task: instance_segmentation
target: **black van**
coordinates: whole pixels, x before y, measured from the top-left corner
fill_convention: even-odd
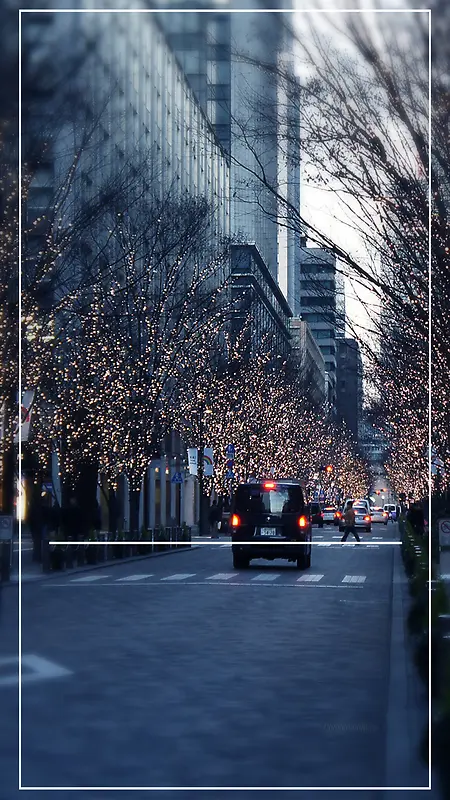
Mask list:
[[[306,503],[301,483],[293,480],[280,480],[241,484],[237,486],[233,500],[229,525],[232,541],[233,567],[238,568],[248,568],[251,559],[263,559],[272,560],[280,558],[296,561],[298,569],[308,569],[311,565],[311,547],[312,527],[309,507]]]

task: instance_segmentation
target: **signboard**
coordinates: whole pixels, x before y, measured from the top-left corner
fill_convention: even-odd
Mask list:
[[[184,480],[182,475],[180,472],[176,472],[173,476],[171,480],[171,483],[176,484],[180,484],[184,483]]]
[[[213,475],[214,462],[213,457],[213,448],[205,447],[203,451],[203,472],[205,476],[210,477]]]
[[[0,541],[5,541],[9,540],[13,538],[13,517],[4,515],[0,517]]]
[[[235,446],[232,444],[228,444],[226,448],[226,457],[229,459],[234,459],[235,457]]]
[[[197,476],[198,462],[198,452],[197,448],[189,448],[187,452],[188,452],[188,460],[189,474]]]
[[[441,548],[446,549],[450,549],[450,519],[441,519],[438,521],[439,529],[439,543]]]
[[[234,472],[231,470],[227,470],[226,475],[226,480],[230,480],[234,479]]]

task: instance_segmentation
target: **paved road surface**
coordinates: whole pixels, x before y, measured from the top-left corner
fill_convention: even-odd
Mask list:
[[[24,683],[22,693],[22,785],[29,787],[382,787],[386,785],[391,628],[395,547],[381,543],[398,537],[394,525],[365,537],[366,545],[340,545],[336,529],[315,530],[312,569],[302,573],[286,561],[253,561],[249,570],[233,571],[229,544],[209,544],[171,556],[119,564],[76,575],[66,574],[22,587],[22,643]],[[10,720],[17,717],[17,686],[14,680],[17,614],[15,589],[3,591],[2,650],[0,661],[0,701]],[[16,735],[0,728],[1,800],[17,800]],[[256,797],[264,792],[154,792],[148,797]],[[47,792],[27,793],[37,797],[141,797],[130,792]],[[365,798],[381,797],[379,792],[368,789],[350,796]],[[345,798],[350,792],[329,792],[324,795]],[[420,786],[419,771],[411,778]],[[301,797],[318,797],[312,790]]]

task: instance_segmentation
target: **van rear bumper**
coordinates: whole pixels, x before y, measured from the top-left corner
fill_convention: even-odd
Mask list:
[[[309,545],[309,541],[305,540],[304,542],[300,542],[281,544],[278,542],[269,542],[263,545],[260,541],[243,544],[232,544],[232,552],[243,556],[250,559],[264,559],[268,560],[279,559],[292,559],[296,560],[302,557],[305,551],[305,546]]]

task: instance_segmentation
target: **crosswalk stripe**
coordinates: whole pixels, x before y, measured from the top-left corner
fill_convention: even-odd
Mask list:
[[[353,576],[347,575],[343,578],[342,583],[361,583],[365,582],[366,578],[366,576]]]
[[[339,539],[342,537],[339,535],[333,535],[332,538],[335,539]]]
[[[236,577],[237,573],[220,573],[207,577],[206,580],[227,580],[231,578]]]
[[[367,542],[366,547],[370,548],[374,548],[379,549],[379,545],[377,544],[372,544],[368,543]]]
[[[273,581],[280,577],[280,574],[262,573],[261,573],[251,579],[253,581]]]
[[[183,573],[179,574],[174,574],[167,577],[161,579],[162,581],[177,580],[183,580],[191,577],[195,577],[195,573]]]
[[[224,545],[220,545],[220,549],[227,548],[231,547],[231,544],[222,544]]]
[[[107,575],[101,574],[103,575],[88,576],[77,578],[75,578],[71,579],[71,582],[85,583],[89,583],[104,579],[109,577],[111,576]]]
[[[321,580],[324,576],[323,574],[306,574],[308,575],[303,575],[298,578],[296,582],[317,582]]]
[[[153,574],[139,574],[137,575],[132,575],[128,576],[118,579],[117,583],[118,582],[129,582],[143,580],[147,578],[153,577]]]
[[[317,546],[326,547],[330,547],[331,545],[331,543],[327,542],[317,542]]]

